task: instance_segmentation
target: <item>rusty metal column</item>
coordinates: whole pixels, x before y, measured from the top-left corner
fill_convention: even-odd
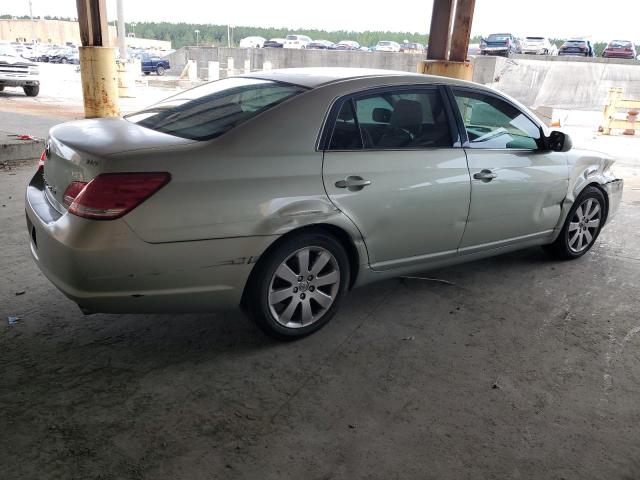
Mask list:
[[[426,61],[421,61],[418,67],[418,72],[428,74],[443,76],[468,80],[472,79],[473,71],[471,63],[467,61],[467,54],[472,21],[475,4],[475,0],[434,0],[428,51]],[[452,35],[451,30],[451,20],[455,10],[455,18]]]
[[[118,91],[118,84],[115,57],[115,51],[110,45],[107,19],[106,0],[76,0],[82,47],[79,48],[80,64],[85,116],[87,118],[119,116]]]
[[[427,60],[446,60],[448,57],[451,27],[451,23],[454,7],[454,0],[434,0],[428,45],[427,56]]]

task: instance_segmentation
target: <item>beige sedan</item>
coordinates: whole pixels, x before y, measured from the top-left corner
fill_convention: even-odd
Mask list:
[[[614,160],[601,154],[571,149],[571,139],[561,132],[550,132],[523,106],[494,90],[472,83],[408,73],[357,69],[290,69],[257,73],[216,81],[179,94],[123,119],[80,120],[53,127],[40,166],[26,190],[26,211],[33,258],[48,278],[87,313],[199,312],[242,307],[266,332],[281,338],[297,338],[318,330],[331,319],[348,289],[374,281],[540,245],[561,258],[574,259],[586,254],[618,207],[623,183],[610,170]]]

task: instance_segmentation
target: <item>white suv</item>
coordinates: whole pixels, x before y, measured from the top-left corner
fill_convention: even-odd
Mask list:
[[[525,54],[546,55],[556,55],[558,50],[556,46],[550,42],[549,38],[543,37],[531,36],[527,36],[521,43],[521,53]]]
[[[379,41],[375,47],[375,51],[394,52],[400,52],[401,48],[399,43],[392,41]]]
[[[34,97],[38,95],[40,82],[38,65],[20,56],[11,45],[0,45],[0,92],[6,87],[21,87],[27,96]]]
[[[287,35],[283,47],[293,49],[305,49],[308,44],[312,41],[310,37],[303,35],[299,35]]]

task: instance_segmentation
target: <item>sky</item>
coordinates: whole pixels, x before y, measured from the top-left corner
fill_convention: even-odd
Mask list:
[[[398,3],[381,0],[323,0],[319,2],[308,2],[304,0],[280,0],[276,1],[254,0],[229,1],[225,0],[182,0],[175,2],[164,0],[126,0],[124,5],[126,21],[161,21],[273,27],[288,27],[292,32],[299,28],[313,28],[329,30],[368,30],[428,32],[433,0],[404,0]],[[640,44],[640,0],[616,0],[616,8],[605,8],[606,2],[591,0],[477,0],[472,33],[485,36],[491,33],[506,32],[521,36],[548,36],[554,38],[564,38],[585,36],[595,41],[608,41],[614,39],[628,39]],[[77,17],[76,0],[32,0],[34,16],[47,15]],[[29,0],[1,0],[0,14],[26,15],[29,11]],[[110,21],[116,14],[116,0],[107,0]],[[402,5],[396,9],[390,5]],[[169,7],[179,5],[178,9]]]

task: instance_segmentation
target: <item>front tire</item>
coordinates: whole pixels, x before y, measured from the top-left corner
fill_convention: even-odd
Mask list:
[[[245,293],[244,304],[250,317],[267,334],[280,340],[292,340],[304,337],[322,328],[335,314],[349,284],[350,272],[348,257],[340,242],[333,237],[323,232],[312,232],[289,238],[266,253],[256,266],[256,270],[252,275]]]
[[[587,187],[578,197],[568,214],[561,232],[555,242],[545,247],[551,254],[560,259],[571,260],[579,258],[590,250],[598,237],[605,220],[605,196],[597,187]]]
[[[31,97],[36,97],[39,93],[39,85],[26,85],[22,88],[26,96]]]

